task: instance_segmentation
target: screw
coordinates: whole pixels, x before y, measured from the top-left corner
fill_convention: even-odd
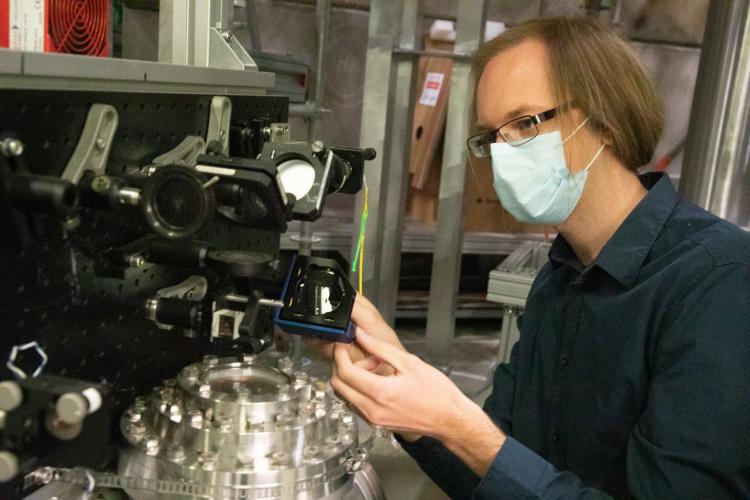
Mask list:
[[[323,141],[319,140],[315,140],[311,145],[312,152],[317,156],[319,155],[321,156],[325,154],[326,148],[326,147]]]
[[[101,150],[105,149],[106,145],[106,141],[101,137],[96,139],[95,144],[97,149]]]
[[[110,189],[111,185],[111,180],[108,176],[104,175],[100,175],[93,178],[90,184],[91,189],[98,194],[102,194],[106,192]]]

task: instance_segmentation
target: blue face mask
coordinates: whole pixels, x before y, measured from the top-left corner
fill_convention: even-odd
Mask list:
[[[491,155],[494,181],[493,185],[503,207],[517,220],[524,223],[557,224],[564,222],[570,215],[580,200],[589,169],[604,149],[603,144],[586,167],[575,174],[571,174],[566,163],[563,146],[586,122],[585,121],[563,141],[559,131],[537,135],[531,142],[518,146],[511,146],[506,143],[491,143]]]

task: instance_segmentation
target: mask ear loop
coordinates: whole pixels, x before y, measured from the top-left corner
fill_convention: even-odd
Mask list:
[[[587,165],[582,171],[585,172],[589,170],[593,164],[603,151],[606,145],[607,144],[602,144],[598,151]]]
[[[589,121],[590,117],[586,117],[586,119],[578,125],[574,131],[566,137],[563,141],[563,143],[565,143],[574,135]]]

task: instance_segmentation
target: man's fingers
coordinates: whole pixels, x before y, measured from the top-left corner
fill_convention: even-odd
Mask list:
[[[365,369],[355,365],[348,353],[342,344],[337,344],[334,351],[334,358],[336,365],[336,373],[341,380],[353,388],[366,396],[371,396],[378,393],[382,388],[384,377],[371,373]]]
[[[355,324],[368,329],[376,329],[387,325],[376,308],[363,297],[360,299],[361,295],[357,295],[354,306],[352,310],[351,318]]]
[[[356,366],[371,372],[373,372],[378,369],[382,362],[377,356],[368,356],[363,359],[354,362],[354,366]]]
[[[403,350],[387,342],[380,340],[363,330],[357,332],[357,342],[366,352],[377,357],[394,367],[397,371],[401,372],[405,371],[410,360],[410,355]]]
[[[371,402],[369,399],[347,384],[338,376],[334,376],[331,380],[331,385],[335,392],[342,398],[352,404],[361,411],[363,407],[368,409]]]

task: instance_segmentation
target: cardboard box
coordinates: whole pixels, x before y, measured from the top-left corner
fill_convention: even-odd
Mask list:
[[[407,218],[432,225],[436,224],[437,218],[444,132],[452,63],[450,59],[430,57],[421,57],[419,63],[420,72],[415,90],[410,165],[410,178],[406,214]],[[545,226],[521,224],[502,208],[493,188],[493,175],[489,159],[480,160],[474,159],[467,165],[463,210],[464,232],[513,233],[545,233]],[[425,46],[430,50],[452,51],[452,43],[425,41]],[[429,84],[440,79],[440,85]],[[438,73],[445,75],[441,77],[434,77]]]

